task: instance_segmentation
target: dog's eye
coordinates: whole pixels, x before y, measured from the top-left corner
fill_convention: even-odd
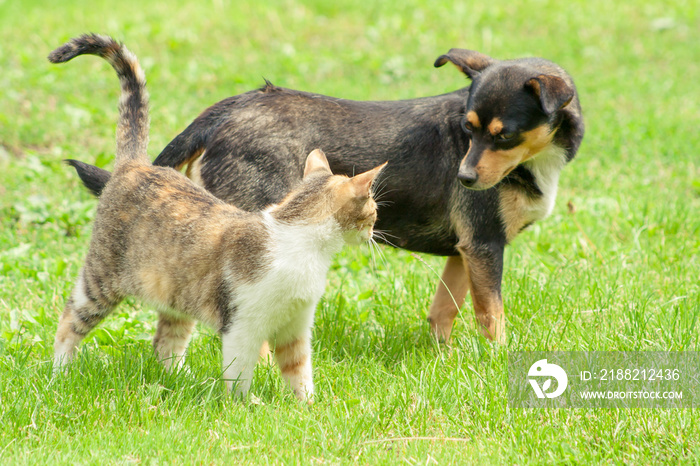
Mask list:
[[[470,124],[469,127],[466,119],[463,119],[460,121],[462,130],[468,135],[471,135],[473,131]]]
[[[512,132],[508,133],[499,133],[499,134],[495,136],[496,140],[501,141],[508,141],[513,139],[516,135],[516,133]]]

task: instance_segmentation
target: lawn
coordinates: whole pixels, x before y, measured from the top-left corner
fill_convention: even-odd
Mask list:
[[[540,350],[700,351],[700,18],[695,1],[606,2],[602,0],[453,2],[418,0],[371,2],[300,0],[182,2],[0,1],[0,462],[7,464],[214,464],[233,463],[502,464],[581,463],[671,464],[700,462],[700,417],[697,410],[514,409],[507,404],[507,351]],[[520,235],[507,249],[503,286],[508,323],[508,345],[493,345],[476,334],[471,303],[464,306],[449,349],[428,337],[427,311],[444,259],[385,248],[373,256],[367,248],[348,248],[335,259],[314,332],[314,366],[318,397],[313,407],[301,406],[282,382],[276,367],[258,366],[250,399],[240,402],[226,396],[220,379],[219,339],[215,332],[200,326],[189,351],[186,371],[168,375],[155,360],[149,340],[154,331],[155,313],[134,299],[126,302],[85,340],[79,357],[66,375],[51,377],[52,344],[57,321],[87,249],[96,202],[61,161],[69,157],[111,168],[119,88],[113,71],[101,60],[89,56],[59,67],[47,63],[47,53],[71,37],[86,32],[113,34],[137,54],[145,70],[151,95],[151,158],[206,107],[223,98],[255,88],[266,78],[278,85],[358,100],[401,99],[445,93],[469,84],[453,67],[433,68],[435,58],[453,47],[472,48],[497,58],[541,56],[561,64],[576,80],[588,130],[577,158],[564,170],[554,214]]]

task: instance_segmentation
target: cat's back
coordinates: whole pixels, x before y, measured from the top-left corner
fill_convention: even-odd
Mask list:
[[[134,164],[126,164],[115,171],[100,197],[93,234],[103,244],[122,249],[121,254],[132,255],[149,251],[152,256],[162,249],[162,254],[173,255],[186,252],[197,253],[216,247],[228,237],[245,236],[252,234],[262,234],[264,227],[258,214],[246,212],[218,199],[171,168]]]
[[[231,294],[238,285],[257,281],[268,265],[268,233],[261,214],[246,212],[219,200],[172,169],[148,166],[127,166],[116,170],[101,196],[88,260],[102,265],[101,269],[109,272],[121,293],[139,296],[149,301],[192,313],[194,317],[213,325],[218,325],[221,305],[217,297]]]
[[[194,184],[182,174],[171,168],[133,163],[121,167],[114,172],[110,181],[105,188],[104,196],[101,196],[101,204],[118,205],[120,209],[127,209],[131,206],[140,209],[147,207],[151,204],[165,201],[182,202],[189,201],[192,206],[213,205],[229,207],[234,211],[238,209],[218,199],[202,188]]]

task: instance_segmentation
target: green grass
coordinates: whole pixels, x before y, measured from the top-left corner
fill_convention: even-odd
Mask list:
[[[697,463],[700,453],[700,418],[696,410],[520,410],[507,407],[507,350],[700,350],[700,112],[700,19],[695,2],[507,1],[460,3],[414,0],[377,2],[272,0],[268,2],[119,2],[73,0],[59,3],[0,0],[0,461],[7,464],[336,463],[457,464],[600,463],[657,464]],[[188,372],[167,375],[153,357],[149,341],[155,316],[136,300],[124,304],[84,342],[80,357],[65,376],[51,377],[52,344],[56,323],[88,245],[95,203],[60,160],[69,157],[109,167],[113,154],[118,84],[111,68],[92,56],[61,66],[49,66],[45,55],[70,37],[89,31],[116,35],[138,55],[146,71],[152,99],[152,157],[209,104],[260,85],[265,77],[278,85],[356,99],[396,99],[445,93],[467,84],[454,67],[432,68],[434,59],[452,47],[472,48],[499,58],[539,55],[562,64],[577,80],[588,131],[576,160],[564,170],[554,215],[519,236],[507,250],[503,297],[509,321],[507,347],[497,347],[476,336],[470,304],[457,322],[452,351],[430,340],[425,317],[443,260],[383,248],[384,259],[372,263],[367,249],[346,249],[335,262],[313,335],[317,404],[304,408],[293,399],[274,367],[259,367],[252,387],[256,397],[242,403],[225,396],[220,376],[218,336],[201,327],[188,355]]]

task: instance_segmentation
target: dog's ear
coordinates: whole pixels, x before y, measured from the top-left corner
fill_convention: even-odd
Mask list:
[[[574,96],[574,89],[566,83],[562,78],[552,75],[540,75],[530,79],[525,83],[525,87],[530,89],[539,99],[544,112],[549,115],[569,104]]]
[[[481,73],[487,67],[496,62],[493,58],[472,50],[452,48],[448,53],[438,57],[434,64],[435,67],[440,67],[449,61],[455,65],[465,73],[469,78],[473,79]]]
[[[307,157],[303,177],[306,178],[310,173],[318,171],[323,171],[332,174],[329,164],[324,152],[319,149],[314,149]]]

